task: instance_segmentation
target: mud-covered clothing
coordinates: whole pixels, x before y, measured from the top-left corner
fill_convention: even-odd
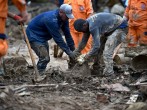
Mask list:
[[[28,38],[30,42],[30,43],[35,42],[42,44],[43,42],[43,44],[49,40],[51,40],[53,38],[54,40],[61,49],[68,55],[70,54],[70,52],[74,50],[74,43],[69,30],[69,26],[68,21],[64,22],[61,19],[59,15],[59,11],[58,9],[56,10],[45,12],[39,15],[32,19],[32,20],[29,24],[26,30],[27,36],[28,34]],[[61,33],[60,35],[60,30],[61,28],[65,36],[66,42],[65,44],[64,40],[64,38],[63,40]]]
[[[103,70],[103,74],[108,75],[109,73],[109,75],[114,73],[113,68],[113,60],[112,55],[113,57],[114,50],[119,44],[125,40],[126,36],[126,34],[124,30],[122,29],[119,29],[115,30],[110,36],[109,35],[105,44],[105,47],[103,53],[103,60],[105,64],[105,69]]]
[[[90,34],[92,34],[93,42],[93,46],[91,50],[87,53],[88,56],[92,56],[97,54],[100,46],[101,45],[100,42],[100,37],[113,31],[117,28],[119,27],[119,26],[122,22],[122,18],[119,16],[114,14],[108,13],[98,13],[94,15],[93,15],[86,20],[88,22],[89,26],[89,32],[85,33],[84,34],[82,40],[79,45],[77,49],[79,51],[80,51],[84,48],[86,44],[88,39],[89,39]]]
[[[129,30],[128,34],[129,46],[137,46],[138,43],[143,44],[147,44],[147,0],[129,0],[128,5],[125,12],[124,17],[125,15],[128,20]]]
[[[36,42],[33,42],[29,45],[31,45],[31,47],[39,58],[38,62],[37,63],[37,67],[39,71],[40,74],[44,72],[46,68],[46,67],[50,60],[49,51],[49,47],[48,42],[45,42],[41,44]]]

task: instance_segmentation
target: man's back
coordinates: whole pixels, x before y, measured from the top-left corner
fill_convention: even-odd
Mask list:
[[[57,19],[57,11],[55,10],[53,11],[51,11],[45,12],[39,15],[32,19],[32,20],[29,24],[28,26],[30,30],[31,28],[31,32],[32,31],[37,34],[38,34],[43,37],[44,36],[48,35],[49,34],[47,26],[49,26],[53,27],[54,26],[47,24],[50,23],[54,25],[56,25],[58,20]]]
[[[114,14],[108,13],[98,13],[88,18],[87,20],[89,23],[89,29],[92,34],[95,30],[99,31],[99,34],[104,34],[113,30],[113,29],[118,27],[121,23],[120,21],[122,21],[122,18],[119,16]]]
[[[39,15],[32,19],[32,20],[29,24],[27,30],[29,31],[30,29],[32,33],[33,32],[34,35],[30,37],[29,38],[30,41],[35,41],[33,40],[40,41],[46,41],[51,39],[52,37],[52,35],[50,34],[52,30],[56,29],[56,30],[58,29],[59,31],[60,26],[59,28],[60,23],[59,22],[60,18],[58,16],[58,10],[55,10],[51,11],[45,12]]]

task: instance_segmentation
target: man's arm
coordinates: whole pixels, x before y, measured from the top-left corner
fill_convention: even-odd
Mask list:
[[[72,52],[71,51],[64,41],[64,40],[61,35],[59,31],[59,29],[58,25],[56,21],[52,21],[48,19],[46,19],[45,22],[44,22],[50,34],[50,36],[51,34],[54,40],[57,44],[57,46],[58,44],[60,48],[68,55]]]
[[[97,53],[100,46],[100,35],[98,30],[96,29],[95,29],[91,32],[93,39],[93,46],[89,52],[87,54],[88,56],[92,56],[96,54]]]
[[[20,12],[22,18],[22,22],[28,22],[31,18],[31,17],[28,13],[26,9],[26,4],[25,0],[12,0],[12,1],[16,7],[17,7]]]
[[[69,26],[69,22],[67,20],[67,23],[66,21],[62,27],[62,30],[65,36],[65,37],[67,44],[71,51],[74,51],[75,47],[74,46],[74,42],[70,33]]]
[[[25,0],[12,0],[12,1],[16,7],[17,7],[20,12],[22,12],[26,11],[26,4]]]
[[[85,3],[86,7],[85,5],[87,16],[87,18],[92,15],[94,11],[93,10],[92,4],[91,0],[85,0]]]
[[[80,43],[79,44],[77,49],[76,50],[76,51],[81,52],[85,47],[87,43],[90,36],[90,32],[87,32],[86,34],[85,32]]]

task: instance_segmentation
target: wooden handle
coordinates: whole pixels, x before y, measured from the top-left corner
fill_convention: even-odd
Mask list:
[[[122,44],[121,42],[115,49],[115,50],[112,57],[114,59],[115,56],[118,52]]]
[[[21,24],[21,27],[24,34],[27,45],[29,52],[32,62],[33,66],[34,66],[35,74],[35,79],[37,79],[40,75],[37,68],[34,58],[31,48],[27,35],[23,26],[23,24]]]

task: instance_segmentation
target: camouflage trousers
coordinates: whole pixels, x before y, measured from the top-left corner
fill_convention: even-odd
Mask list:
[[[124,33],[123,29],[119,29],[115,30],[110,36],[109,35],[105,44],[105,47],[103,53],[103,58],[105,66],[104,70],[103,71],[104,76],[105,75],[109,75],[114,73],[113,66],[113,58],[112,58],[114,50],[119,44],[125,40],[126,36],[125,31]]]

